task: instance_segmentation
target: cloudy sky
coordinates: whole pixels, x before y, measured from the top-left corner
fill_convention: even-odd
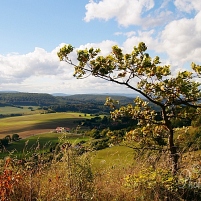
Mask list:
[[[65,44],[71,44],[77,48],[83,48],[92,46],[101,48],[103,53],[109,52],[112,46],[116,44],[123,48],[125,52],[130,50],[141,41],[145,42],[148,47],[148,51],[152,56],[159,55],[164,64],[171,64],[173,72],[183,69],[188,67],[192,61],[201,64],[201,0],[85,0],[0,0],[0,91],[5,90],[15,90],[24,92],[55,93],[57,92],[70,94],[83,93],[122,92],[131,93],[133,92],[111,83],[91,77],[83,80],[78,80],[73,77],[73,68],[58,60],[57,53],[60,47]]]

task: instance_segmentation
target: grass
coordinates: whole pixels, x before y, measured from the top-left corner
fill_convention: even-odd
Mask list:
[[[58,142],[58,138],[61,137],[61,134],[53,133],[56,127],[61,126],[63,127],[76,128],[78,124],[78,121],[83,120],[81,119],[91,118],[90,115],[85,116],[85,114],[81,113],[49,113],[47,114],[36,114],[21,116],[4,118],[0,119],[0,139],[4,138],[7,134],[11,136],[15,133],[19,134],[21,140],[17,142],[14,142],[7,147],[8,152],[0,154],[0,158],[4,157],[10,152],[16,150],[15,152],[20,154],[25,148],[26,143],[27,144],[26,149],[28,149],[36,147],[38,142],[40,146],[43,150],[49,150],[51,146],[54,146]],[[72,135],[72,134],[68,136],[68,140],[74,142],[78,142],[81,140],[87,140],[77,135]]]
[[[8,161],[4,163],[5,170],[4,174],[0,174],[0,183],[2,187],[0,191],[5,197],[5,201],[8,196],[12,200],[34,200],[35,198],[38,200],[73,200],[77,201],[86,200],[102,201],[109,200],[123,200],[128,201],[137,200],[141,201],[145,200],[149,201],[154,200],[169,200],[173,201],[180,200],[200,200],[201,187],[194,189],[185,184],[186,178],[182,170],[178,181],[183,183],[178,183],[174,180],[170,171],[170,165],[168,161],[162,159],[156,163],[156,167],[151,166],[149,159],[150,156],[134,161],[133,153],[133,149],[120,145],[93,152],[86,153],[81,155],[74,153],[75,149],[67,149],[62,153],[64,154],[60,161],[53,160],[51,163],[44,163],[44,159],[39,157],[27,162],[23,165],[10,161],[10,166]],[[62,134],[50,133],[46,133],[41,135],[34,135],[23,141],[30,140],[28,141],[33,144],[39,140],[40,144],[47,143],[48,139],[52,142],[57,143],[58,137],[62,137]],[[187,160],[186,164],[184,160],[181,165],[184,165],[183,170],[195,171],[195,166],[199,161],[192,158]],[[73,143],[82,140],[88,140],[88,138],[76,135],[67,134],[65,139]],[[3,191],[3,186],[12,183],[12,185],[8,185],[11,189],[8,191]],[[194,172],[197,179],[195,182],[199,182],[200,175],[200,171]],[[192,181],[194,181],[194,177],[191,177]],[[181,185],[184,187],[182,190]]]
[[[7,147],[5,152],[1,153],[0,158],[4,158],[6,156],[10,153],[14,152],[14,155],[21,155],[23,151],[25,151],[29,152],[35,149],[36,149],[36,147],[40,148],[41,151],[45,152],[50,150],[50,147],[52,147],[58,143],[62,137],[63,138],[64,138],[64,134],[62,133],[43,133],[45,134],[35,135],[31,136],[26,139],[22,139],[16,142],[13,142]],[[80,135],[66,134],[65,135],[65,140],[68,141],[73,144],[84,140],[85,141],[89,140],[89,137],[85,137]]]
[[[0,138],[2,138],[6,136],[7,135],[11,135],[14,133],[18,133],[20,136],[22,138],[33,135],[35,133],[42,133],[47,132],[48,128],[50,132],[52,129],[53,131],[56,127],[60,126],[72,128],[77,126],[78,124],[77,120],[78,121],[83,120],[81,119],[92,118],[88,115],[86,116],[82,113],[51,113],[47,114],[37,114],[22,116],[4,118],[0,119]]]
[[[64,151],[64,156],[61,161],[54,160],[50,163],[44,163],[44,158],[40,158],[41,152],[48,151],[50,147],[56,144],[61,138],[67,140],[72,143],[77,143],[82,140],[88,141],[90,137],[84,137],[80,135],[67,134],[65,137],[61,134],[48,132],[38,135],[35,133],[36,129],[43,131],[46,129],[53,129],[58,126],[63,126],[72,127],[77,125],[77,120],[81,120],[90,117],[80,113],[54,113],[52,114],[37,114],[10,118],[0,119],[0,133],[4,131],[10,132],[14,130],[22,137],[25,130],[29,131],[29,137],[13,143],[8,147],[8,151],[16,150],[15,152],[20,156],[24,149],[30,152],[35,149],[39,145],[40,151],[37,159],[33,157],[33,161],[29,161],[24,165],[13,162],[8,166],[9,163],[2,161],[1,168],[5,168],[5,172],[0,175],[0,186],[4,186],[0,190],[0,198],[3,193],[8,192],[7,197],[15,196],[10,199],[13,200],[35,200],[69,200],[123,200],[127,201],[136,200],[164,200],[165,197],[170,196],[170,200],[183,200],[175,187],[176,183],[172,180],[172,176],[167,176],[165,171],[169,169],[169,163],[162,159],[156,164],[157,171],[149,169],[151,164],[148,157],[134,162],[134,156],[133,149],[125,146],[115,146],[101,150],[80,155],[76,155],[73,149],[68,149]],[[197,156],[201,153],[198,151],[193,157],[191,153],[186,157],[186,161],[182,160],[182,165],[184,165],[184,169],[193,167],[198,163]],[[10,182],[10,191],[3,191],[6,182]],[[1,153],[0,158],[3,158],[7,153]],[[169,187],[173,188],[172,195],[169,189]],[[191,194],[193,189],[187,189]],[[198,175],[200,179],[200,171]],[[188,200],[194,200],[189,198]]]
[[[114,146],[112,147],[97,151],[96,152],[92,154],[92,165],[94,170],[99,170],[109,168],[113,168],[117,167],[120,168],[124,168],[130,166],[134,162],[133,153],[133,149],[129,148],[125,146]]]
[[[38,106],[23,106],[22,108],[18,107],[4,106],[6,107],[0,107],[0,114],[4,115],[15,114],[31,114],[40,113],[41,111],[42,110],[38,110]]]

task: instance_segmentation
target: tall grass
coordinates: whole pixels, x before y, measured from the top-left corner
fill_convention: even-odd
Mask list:
[[[9,158],[8,157],[5,161],[1,161],[0,188],[0,200],[3,201],[11,200],[16,201],[20,201],[53,200],[90,200],[93,195],[93,176],[91,170],[90,161],[87,154],[79,155],[76,149],[70,146],[62,147],[58,149],[60,150],[55,152],[52,157],[41,154],[37,151],[28,158],[20,160]]]
[[[7,159],[1,161],[0,170],[0,191],[1,201],[62,201],[66,200],[73,201],[84,201],[88,200],[99,201],[165,201],[197,201],[201,200],[201,170],[200,157],[192,152],[186,153],[180,162],[180,170],[176,176],[172,174],[170,165],[167,153],[158,153],[154,152],[141,155],[137,155],[134,162],[124,165],[119,163],[115,165],[110,161],[114,159],[114,153],[107,150],[107,158],[111,157],[108,153],[112,155],[110,160],[106,159],[110,164],[98,168],[97,164],[93,168],[94,157],[97,156],[89,152],[84,153],[80,153],[78,147],[71,144],[61,137],[61,142],[54,150],[51,154],[42,154],[36,147],[35,152],[23,159],[12,158],[8,157]],[[121,156],[123,164],[126,161]],[[117,151],[117,146],[115,149],[110,149]],[[102,156],[102,152],[98,157]]]

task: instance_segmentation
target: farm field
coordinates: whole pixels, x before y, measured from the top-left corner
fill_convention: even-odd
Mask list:
[[[23,139],[17,142],[14,142],[7,147],[7,151],[3,153],[1,153],[0,158],[1,159],[2,159],[9,154],[9,152],[15,155],[19,156],[27,152],[27,153],[33,151],[37,148],[37,149],[41,149],[41,151],[49,151],[51,146],[53,146],[61,140],[66,140],[73,144],[79,143],[81,141],[87,141],[91,139],[90,137],[80,135],[72,134],[52,133],[43,133],[45,134],[36,135],[26,138],[28,139]],[[94,151],[90,153],[91,157],[91,160],[93,171],[100,171],[106,169],[114,168],[116,167],[120,168],[124,168],[129,166],[133,164],[134,160],[133,159],[133,149],[129,148],[125,146],[115,146],[98,151]]]
[[[13,133],[17,133],[22,138],[24,138],[35,135],[35,134],[51,132],[52,131],[57,127],[59,126],[72,128],[77,126],[78,125],[77,121],[82,119],[91,118],[88,114],[86,117],[83,113],[49,113],[47,114],[36,114],[21,116],[4,118],[0,119],[0,138],[4,138],[7,135],[12,135]]]
[[[56,133],[52,133],[48,132],[50,133],[45,133],[37,135],[32,136],[25,139],[22,139],[16,142],[12,142],[6,149],[6,151],[2,152],[0,156],[0,158],[3,158],[12,152],[12,154],[20,156],[23,152],[31,152],[35,150],[37,146],[37,149],[43,151],[48,151],[49,153],[50,147],[52,147],[63,139],[63,140],[68,141],[73,144],[84,140],[85,141],[89,140],[89,137],[85,137],[81,135],[72,134]]]
[[[38,106],[30,106],[16,107],[7,106],[3,107],[0,107],[0,114],[4,115],[9,114],[34,114],[42,112],[42,110],[38,110]]]

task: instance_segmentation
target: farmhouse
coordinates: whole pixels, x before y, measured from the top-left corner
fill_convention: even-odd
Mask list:
[[[58,127],[54,130],[56,130],[56,133],[69,132],[70,132],[70,128],[66,127]]]

